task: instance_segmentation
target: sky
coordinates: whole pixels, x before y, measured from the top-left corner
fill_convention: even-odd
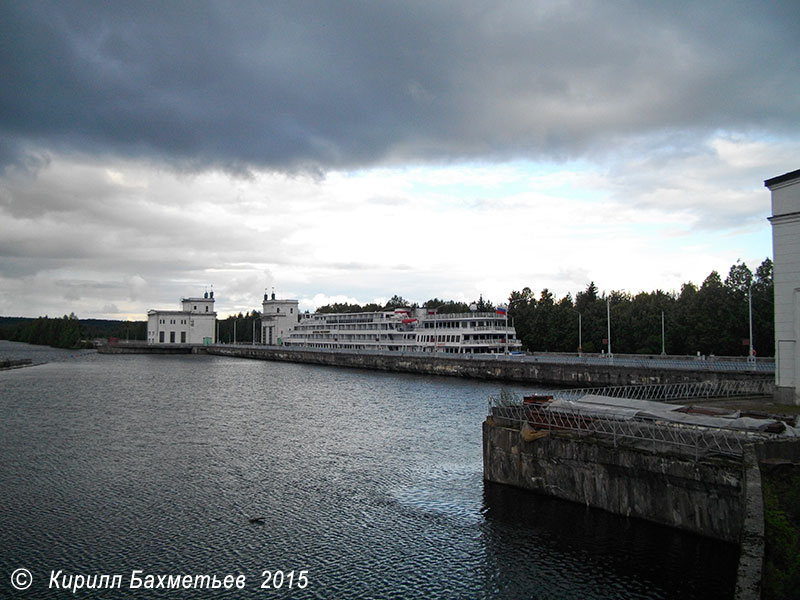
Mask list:
[[[299,301],[304,311],[332,302],[382,302],[396,294],[416,303],[433,298],[503,302],[513,290],[547,288],[558,297],[583,291],[592,280],[601,291],[678,291],[686,281],[699,285],[713,269],[724,275],[739,260],[754,269],[771,254],[770,195],[763,180],[800,168],[800,8],[799,2],[610,2],[604,1],[440,2],[95,2],[6,0],[0,11],[0,316],[77,315],[82,318],[144,319],[147,309],[176,309],[180,299],[214,289],[219,316],[258,309],[265,290]]]

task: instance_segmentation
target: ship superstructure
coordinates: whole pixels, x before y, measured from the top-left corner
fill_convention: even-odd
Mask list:
[[[318,313],[302,315],[299,321],[282,339],[285,346],[321,349],[382,350],[406,352],[436,352],[450,354],[471,354],[516,352],[521,350],[521,344],[503,309],[493,312],[448,313],[438,314],[434,309],[418,308],[399,308],[389,311],[350,313]]]

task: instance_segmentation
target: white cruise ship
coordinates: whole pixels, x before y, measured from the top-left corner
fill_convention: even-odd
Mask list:
[[[451,354],[479,354],[488,353],[501,354],[521,351],[521,342],[517,339],[514,327],[509,325],[506,311],[501,308],[494,312],[478,312],[438,314],[432,309],[413,309],[399,308],[392,311],[353,313],[319,313],[302,315],[296,325],[283,337],[282,342],[284,346],[322,349],[381,350],[407,352],[435,352]]]

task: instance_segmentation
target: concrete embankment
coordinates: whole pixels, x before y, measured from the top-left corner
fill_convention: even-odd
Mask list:
[[[600,508],[620,515],[637,517],[738,544],[741,535],[744,474],[741,460],[721,457],[699,458],[674,454],[667,451],[652,452],[584,434],[552,431],[528,436],[517,426],[499,423],[491,417],[483,424],[484,478],[493,482],[507,484]]]
[[[5,359],[0,361],[0,370],[20,368],[32,365],[32,359]]]
[[[98,347],[98,353],[103,354],[197,354],[202,352],[202,346],[194,344],[151,345],[144,342],[130,342],[132,343],[109,344],[103,344]]]
[[[800,441],[788,439],[746,444],[742,456],[701,453],[696,455],[669,445],[658,443],[648,447],[579,431],[538,430],[490,415],[483,425],[483,450],[484,478],[488,481],[510,485],[603,509],[620,515],[640,518],[740,545],[740,556],[735,597],[739,600],[760,598],[764,557],[764,517],[760,464],[778,461],[797,463],[800,459]]]
[[[687,383],[701,381],[713,382],[720,381],[763,379],[765,375],[746,371],[719,372],[703,369],[679,368],[675,369],[620,365],[605,360],[602,364],[587,364],[563,362],[547,362],[545,358],[533,361],[525,357],[481,355],[449,356],[422,354],[372,353],[340,351],[332,352],[257,346],[233,346],[218,345],[201,348],[199,351],[217,355],[257,359],[434,375],[440,375],[546,385],[577,387],[619,386],[645,384]]]

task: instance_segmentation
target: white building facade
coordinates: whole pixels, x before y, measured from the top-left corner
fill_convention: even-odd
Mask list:
[[[206,292],[202,298],[181,298],[181,310],[148,310],[147,344],[201,344],[208,345],[216,342],[215,336],[216,314],[214,310],[214,292]]]
[[[298,300],[288,299],[277,299],[273,290],[271,297],[265,292],[262,304],[261,329],[261,343],[267,345],[283,345],[288,335],[294,328],[298,321]]]
[[[800,405],[800,348],[797,341],[800,336],[800,169],[765,181],[765,186],[770,189],[772,201],[772,215],[769,219],[773,230],[773,270],[775,317],[775,347],[777,401]]]

